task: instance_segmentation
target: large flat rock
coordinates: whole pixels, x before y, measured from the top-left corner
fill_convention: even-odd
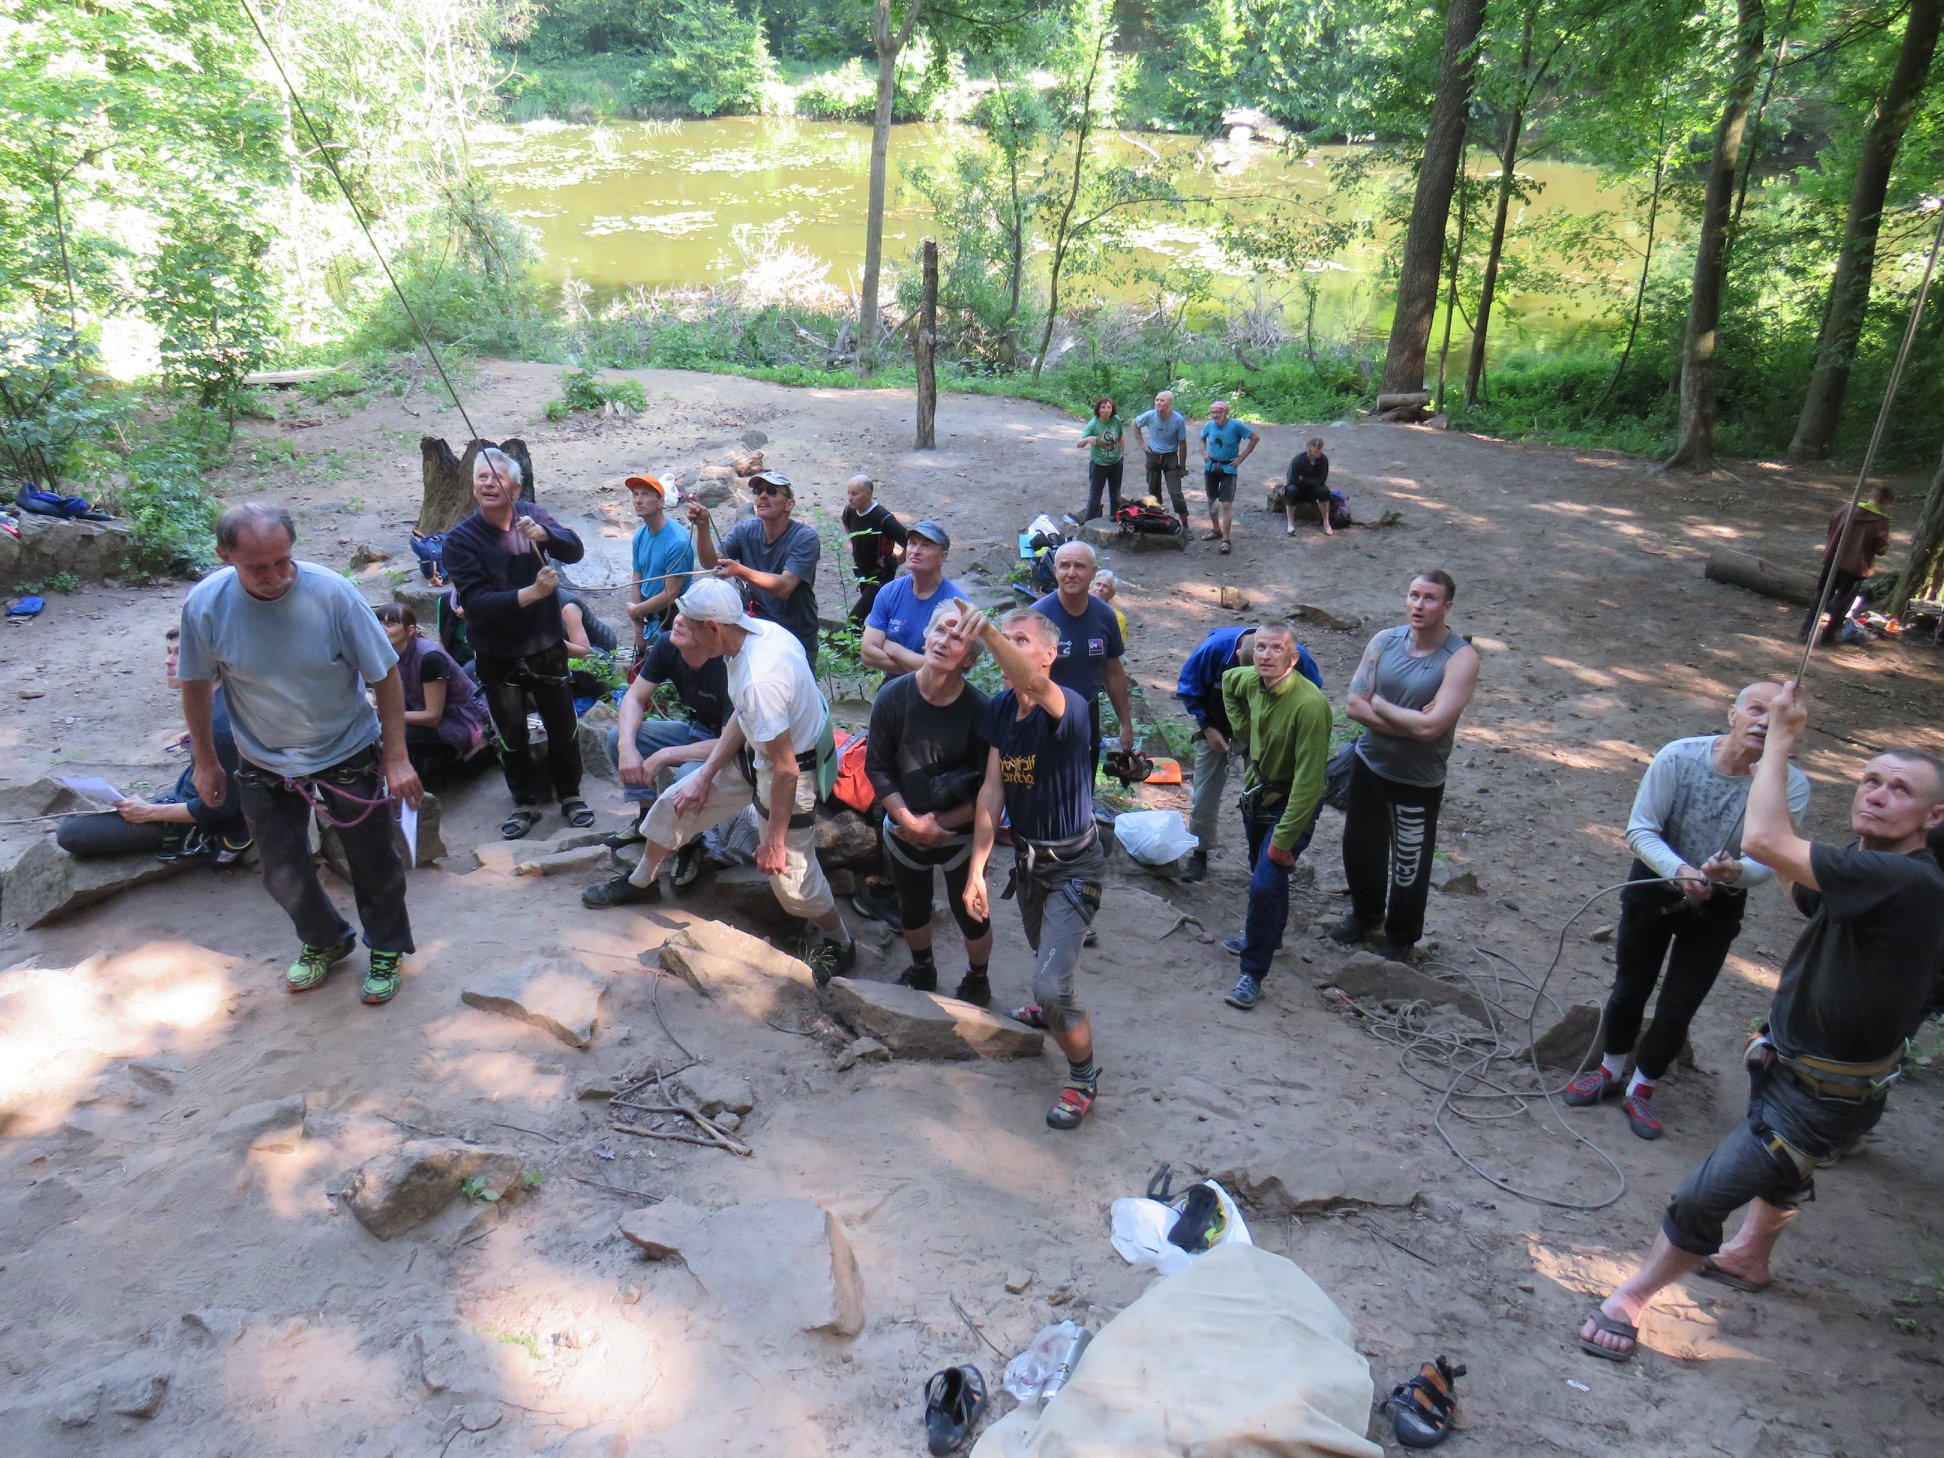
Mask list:
[[[512,969],[479,973],[469,979],[460,994],[463,1004],[523,1021],[578,1049],[589,1047],[599,1026],[601,1004],[609,985],[607,980],[569,962],[543,958]]]
[[[377,1238],[387,1240],[430,1220],[461,1195],[465,1181],[478,1178],[482,1189],[502,1199],[516,1195],[523,1187],[524,1160],[518,1153],[466,1145],[454,1140],[414,1140],[372,1158],[356,1171],[345,1194],[348,1206],[363,1225]]]
[[[394,849],[409,869],[429,867],[449,854],[442,835],[442,809],[437,794],[427,793],[420,808],[415,847],[415,859],[409,859],[399,818],[400,805],[395,803],[388,807],[393,822],[392,837]],[[319,822],[319,853],[334,872],[347,883],[351,880],[349,863],[335,828]]]
[[[780,1329],[854,1336],[864,1325],[864,1301],[861,1277],[847,1237],[835,1216],[810,1200],[783,1198],[734,1205],[711,1213],[680,1238],[680,1254],[684,1263],[729,1317]]]
[[[1481,1024],[1489,1026],[1490,1016],[1484,1004],[1476,995],[1461,986],[1434,978],[1402,963],[1385,960],[1372,953],[1362,952],[1352,955],[1335,971],[1318,974],[1314,980],[1318,988],[1335,987],[1354,998],[1370,1002],[1398,1004],[1420,1001],[1450,1007]]]
[[[671,1197],[656,1204],[639,1208],[622,1216],[619,1225],[621,1235],[644,1252],[647,1260],[658,1261],[680,1256],[687,1241],[708,1217],[706,1212],[688,1202]]]
[[[815,999],[816,991],[811,971],[802,960],[758,938],[719,921],[697,920],[668,939],[656,953],[657,965],[683,979],[699,993],[738,1012],[765,1019],[785,1013]]]
[[[972,1004],[898,985],[837,977],[823,993],[830,1012],[858,1032],[876,1038],[898,1058],[966,1059],[1035,1057],[1044,1051],[1044,1033]]]
[[[1380,1146],[1340,1142],[1324,1149],[1311,1142],[1252,1149],[1225,1162],[1227,1166],[1211,1175],[1243,1203],[1271,1214],[1306,1214],[1344,1207],[1410,1207],[1422,1190],[1413,1161],[1394,1150]]]
[[[63,852],[50,837],[28,848],[6,877],[0,905],[7,919],[16,921],[26,930],[51,924],[135,887],[175,875],[197,861],[162,862],[150,854],[80,859]]]

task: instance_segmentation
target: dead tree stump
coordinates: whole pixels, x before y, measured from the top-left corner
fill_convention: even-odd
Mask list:
[[[462,456],[456,456],[444,438],[421,437],[423,495],[417,530],[428,535],[449,530],[473,510],[472,470],[479,451],[496,445],[521,467],[523,478],[521,500],[535,500],[533,459],[522,439],[512,438],[499,442],[475,439],[468,443]]]

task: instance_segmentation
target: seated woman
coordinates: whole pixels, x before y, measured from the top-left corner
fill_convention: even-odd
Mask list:
[[[442,773],[474,759],[492,738],[492,726],[486,698],[467,672],[442,646],[421,633],[414,611],[400,603],[379,604],[374,611],[399,657],[399,674],[404,699],[407,751],[420,776]]]
[[[611,655],[616,651],[618,640],[613,630],[594,614],[574,591],[561,587],[557,592],[569,658],[586,658],[597,652]]]
[[[150,852],[167,861],[187,855],[207,855],[222,867],[237,863],[252,845],[234,778],[239,761],[223,691],[219,686],[213,695],[212,728],[218,759],[225,773],[226,792],[221,806],[207,806],[194,791],[192,766],[185,766],[171,793],[154,803],[133,795],[119,803],[114,811],[69,816],[56,827],[56,843],[70,854],[81,858]],[[177,689],[176,669],[180,630],[172,628],[166,632],[165,671],[170,690]]]

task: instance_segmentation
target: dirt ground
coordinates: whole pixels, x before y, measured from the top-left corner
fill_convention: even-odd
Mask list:
[[[1201,886],[1124,869],[1111,882],[1081,992],[1095,1015],[1104,1097],[1080,1134],[1045,1129],[1056,1064],[889,1062],[840,1071],[824,1043],[710,1004],[640,960],[709,903],[586,914],[576,877],[516,881],[468,867],[505,810],[496,776],[447,797],[448,862],[411,878],[418,953],[392,1006],[361,1007],[354,971],[299,999],[280,990],[290,929],[250,876],[193,871],[41,932],[0,936],[0,1448],[10,1454],[469,1455],[535,1453],[591,1425],[619,1424],[638,1454],[878,1455],[921,1451],[922,1381],[948,1363],[1003,1367],[954,1311],[953,1300],[1008,1354],[1063,1315],[1103,1320],[1149,1285],[1108,1246],[1105,1211],[1157,1167],[1281,1161],[1399,1169],[1423,1194],[1413,1207],[1255,1220],[1256,1241],[1299,1262],[1353,1319],[1379,1394],[1437,1352],[1470,1365],[1458,1451],[1521,1455],[1909,1455],[1937,1451],[1944,1143],[1936,1074],[1906,1084],[1866,1151],[1827,1173],[1762,1297],[1689,1281],[1653,1312],[1630,1367],[1583,1358],[1570,1331],[1650,1239],[1667,1192],[1741,1112],[1738,1050],[1798,926],[1776,895],[1763,892],[1692,1038],[1698,1063],[1665,1086],[1666,1139],[1638,1142],[1612,1107],[1573,1118],[1625,1171],[1625,1196],[1598,1213],[1544,1205],[1497,1190],[1452,1157],[1432,1125],[1438,1097],[1314,987],[1342,958],[1311,931],[1293,932],[1253,1015],[1222,1006],[1245,875],[1233,825]],[[1624,819],[1640,772],[1662,742],[1715,728],[1736,688],[1794,665],[1798,611],[1702,580],[1708,550],[1730,542],[1808,567],[1840,483],[1751,463],[1708,481],[1660,478],[1622,455],[1497,443],[1411,427],[1324,425],[1335,475],[1361,515],[1395,507],[1401,526],[1289,540],[1246,490],[1234,553],[1115,555],[1148,715],[1171,719],[1177,667],[1238,587],[1258,613],[1321,603],[1360,630],[1304,629],[1336,703],[1368,631],[1397,621],[1412,570],[1443,564],[1462,585],[1455,621],[1485,653],[1481,685],[1455,752],[1440,841],[1483,892],[1431,898],[1439,964],[1488,974],[1487,947],[1537,978],[1582,899],[1625,876]],[[793,390],[725,378],[643,371],[651,408],[637,420],[545,423],[553,369],[487,365],[467,397],[480,428],[531,443],[541,498],[596,546],[585,582],[619,581],[626,552],[625,470],[703,464],[755,427],[805,503],[835,513],[852,470],[876,474],[893,510],[945,519],[959,539],[949,570],[1004,563],[1007,538],[1037,511],[1077,508],[1085,479],[1072,421],[1036,404],[956,396],[940,404],[938,452],[913,455],[906,394]],[[20,786],[62,764],[169,782],[179,714],[161,679],[158,645],[183,588],[89,587],[1,630],[0,785]],[[720,1314],[680,1265],[648,1265],[615,1229],[637,1200],[581,1180],[716,1206],[787,1194],[820,1201],[844,1221],[862,1273],[868,1321],[852,1341],[779,1331],[759,1313]],[[298,513],[301,554],[339,568],[367,541],[397,554],[362,579],[382,598],[418,503],[417,435],[464,430],[421,396],[249,427],[259,449],[219,483],[225,497],[265,496]],[[1866,746],[1910,741],[1944,751],[1944,655],[1907,643],[1821,654],[1813,663],[1812,832],[1838,838]],[[449,1218],[381,1244],[333,1198],[350,1170],[418,1128],[516,1150],[544,1182],[479,1233]],[[749,1157],[616,1135],[580,1087],[678,1057],[670,1038],[754,1086]],[[563,950],[613,980],[602,1031],[586,1052],[458,1001],[468,976]],[[1563,1201],[1605,1199],[1614,1173],[1538,1110],[1490,1124],[1445,1120],[1471,1157],[1506,1181]],[[1610,972],[1611,897],[1576,922],[1550,989],[1563,1003],[1599,1000]],[[236,1108],[301,1093],[306,1136],[288,1153],[245,1153],[217,1127]],[[169,1379],[156,1414],[60,1425],[95,1380]],[[1339,817],[1325,813],[1298,922],[1340,915]],[[1000,904],[993,981],[1010,1006],[1031,980],[1015,914]],[[413,1336],[475,1344],[444,1392],[427,1391]],[[1252,467],[1280,469],[1309,428],[1271,427]],[[877,950],[859,975],[894,979],[903,957]],[[0,825],[7,862],[42,828]]]

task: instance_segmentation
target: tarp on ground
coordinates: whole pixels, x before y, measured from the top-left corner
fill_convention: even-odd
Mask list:
[[[1364,1437],[1374,1394],[1368,1364],[1354,1346],[1352,1325],[1317,1284],[1289,1259],[1237,1242],[1212,1249],[1176,1275],[1162,1279],[1106,1325],[1085,1349],[1066,1387],[1042,1407],[1017,1409],[990,1427],[975,1445],[972,1458],[1344,1458],[1382,1458],[1382,1448]]]

